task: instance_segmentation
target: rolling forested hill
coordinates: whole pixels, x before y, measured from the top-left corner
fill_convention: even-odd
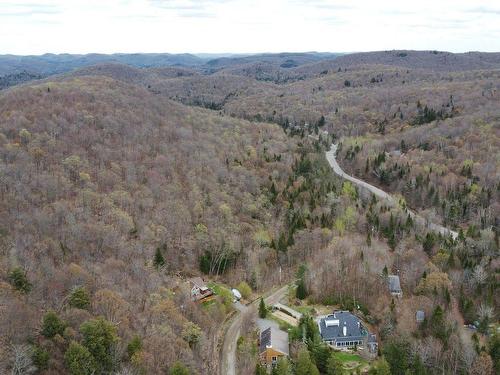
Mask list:
[[[218,368],[218,347],[222,324],[233,308],[229,287],[243,283],[256,294],[300,275],[303,290],[313,307],[356,310],[378,335],[381,351],[395,374],[468,373],[487,363],[498,368],[497,312],[499,307],[500,127],[500,54],[471,53],[460,54],[432,51],[384,51],[339,56],[328,54],[287,54],[200,58],[189,56],[139,55],[106,60],[70,56],[38,63],[37,76],[0,69],[0,75],[11,74],[0,95],[0,333],[0,372],[7,372],[28,357],[42,375],[71,372],[72,362],[87,366],[84,373],[165,374],[177,368],[195,374],[215,374]],[[339,143],[338,162],[349,173],[398,196],[399,207],[390,207],[334,175],[324,156],[332,141]],[[193,304],[186,280],[193,275],[212,279],[218,296],[208,304]],[[458,240],[441,236],[414,222],[405,209],[414,209],[431,221],[459,231]],[[242,374],[254,374],[257,360],[253,347],[243,343],[238,349],[238,368]],[[385,279],[390,272],[400,275],[404,298],[395,301],[388,292]],[[324,374],[322,347],[309,342],[310,356]],[[414,320],[416,310],[424,310],[428,319],[418,327]],[[292,361],[303,338],[292,338]],[[89,344],[96,335],[106,341],[98,348]],[[291,297],[289,303],[305,303]]]
[[[233,71],[197,78],[173,79],[152,84],[152,89],[181,102],[220,110],[233,116],[260,121],[264,120],[290,126],[302,126],[307,123],[312,129],[321,124],[338,136],[346,137],[346,147],[342,150],[345,167],[352,172],[393,191],[402,193],[412,207],[429,210],[429,215],[440,218],[443,222],[466,231],[469,225],[480,223],[482,228],[494,226],[499,215],[498,199],[499,161],[494,150],[498,150],[500,141],[498,123],[500,108],[498,104],[500,85],[500,70],[482,68],[495,65],[496,54],[447,55],[449,63],[428,52],[409,52],[404,58],[395,53],[379,52],[356,55],[339,56],[334,62],[339,69],[327,70],[322,74],[286,84],[262,82],[247,78],[236,78]],[[414,182],[422,177],[427,181],[423,192]],[[374,161],[385,152],[396,154],[384,161]],[[396,58],[410,60],[400,63]],[[468,189],[472,182],[474,193]]]
[[[214,263],[223,261],[238,269],[238,281],[258,268],[260,252],[254,252],[254,234],[265,228],[271,232],[280,225],[279,215],[269,203],[268,190],[271,176],[277,187],[285,182],[290,174],[296,146],[277,125],[255,124],[171,102],[142,88],[108,78],[86,76],[45,82],[5,91],[0,97],[0,278],[1,373],[8,370],[10,354],[23,356],[23,344],[35,340],[37,350],[50,352],[49,373],[63,373],[63,357],[68,343],[81,340],[80,325],[100,315],[119,325],[112,337],[120,340],[114,362],[127,357],[127,346],[134,336],[143,337],[140,362],[147,373],[156,373],[178,360],[205,373],[211,373],[217,341],[217,329],[229,306],[222,301],[204,310],[190,301],[185,277],[198,272],[199,256],[208,254]],[[48,311],[57,311],[63,329],[40,333],[42,319]],[[200,345],[193,346],[181,337],[193,326]],[[154,262],[159,251],[166,265]],[[268,270],[262,269],[262,281]],[[19,343],[13,350],[9,343]],[[56,341],[49,340],[57,333]]]

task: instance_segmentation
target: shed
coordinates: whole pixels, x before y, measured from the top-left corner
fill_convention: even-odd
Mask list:
[[[419,310],[417,311],[416,312],[416,322],[418,323],[422,323],[424,321],[425,317],[425,312],[423,310]]]
[[[389,275],[388,278],[389,290],[392,296],[402,297],[402,290],[400,284],[400,279],[398,275]]]

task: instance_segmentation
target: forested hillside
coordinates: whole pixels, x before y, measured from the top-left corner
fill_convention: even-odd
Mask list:
[[[202,373],[213,373],[219,325],[230,307],[224,299],[205,309],[191,302],[185,277],[198,273],[200,255],[210,256],[212,268],[221,274],[230,264],[235,280],[250,279],[251,270],[258,270],[261,262],[254,235],[261,231],[265,237],[280,226],[280,214],[273,211],[267,194],[271,176],[277,185],[287,182],[297,145],[276,125],[254,124],[173,103],[138,87],[102,77],[83,77],[51,82],[5,91],[0,98],[0,254],[0,297],[1,365],[3,374],[32,350],[27,344],[35,344],[37,366],[48,374],[64,373],[76,357],[88,355],[88,349],[95,359],[83,362],[100,370],[118,369],[130,363],[148,373],[160,373],[178,361]],[[98,349],[85,344],[93,333],[107,338],[109,343]],[[274,276],[263,264],[259,284]],[[106,321],[95,321],[101,315]],[[95,331],[86,334],[85,327]]]
[[[233,116],[259,121],[275,122],[290,128],[307,128],[317,131],[318,127],[323,127],[339,137],[347,137],[342,157],[347,170],[392,191],[403,194],[412,208],[429,209],[429,217],[435,217],[454,228],[466,230],[471,225],[479,225],[483,229],[492,226],[499,215],[498,199],[499,163],[497,152],[500,140],[498,127],[500,78],[499,69],[438,72],[443,69],[406,69],[384,65],[359,65],[352,63],[332,72],[327,71],[321,76],[283,85],[236,78],[231,75],[209,76],[198,79],[178,79],[164,80],[152,85],[152,89],[181,102],[220,110]],[[337,58],[335,62],[357,60],[349,55]],[[425,179],[425,190],[422,194],[419,179]]]
[[[290,332],[290,360],[276,374],[342,374],[328,347],[319,338],[312,316],[319,311],[350,310],[362,318],[376,335],[380,350],[366,364],[372,374],[490,374],[500,369],[498,318],[500,183],[500,66],[498,54],[455,54],[433,51],[385,51],[334,57],[329,54],[282,54],[224,58],[177,66],[133,64],[107,62],[3,90],[0,94],[0,345],[0,372],[55,374],[217,374],[223,322],[235,313],[230,288],[240,284],[250,299],[297,279],[297,289],[291,287],[288,302],[306,315]],[[237,344],[239,374],[260,374],[254,319],[247,319]],[[334,174],[324,155],[333,142],[338,143],[337,160],[345,171],[396,196],[393,206]],[[193,303],[187,279],[193,275],[208,278],[217,296],[207,303]],[[458,232],[458,238],[438,234],[409,215],[408,209]],[[392,297],[386,283],[390,273],[400,276],[403,297]],[[416,310],[426,313],[422,324],[415,321]]]

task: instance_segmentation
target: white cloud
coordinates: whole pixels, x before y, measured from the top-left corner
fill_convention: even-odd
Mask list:
[[[332,0],[88,0],[0,1],[0,53],[31,54],[68,52],[73,53],[102,52],[267,52],[290,51],[358,51],[392,49],[431,49],[455,51],[481,50],[488,51],[500,51],[500,14],[496,1],[476,0],[472,8],[468,0],[422,0],[418,2],[399,0],[352,0],[348,2]]]

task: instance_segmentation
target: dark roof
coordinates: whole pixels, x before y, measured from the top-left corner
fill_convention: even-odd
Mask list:
[[[272,348],[283,353],[287,355],[289,354],[288,333],[284,332],[280,330],[269,327],[261,332],[260,338],[259,353],[263,353],[267,348]]]
[[[270,327],[261,332],[260,341],[260,353],[264,352],[265,351],[267,347],[271,346],[271,329]]]
[[[367,336],[368,333],[366,329],[361,323],[359,318],[347,311],[338,311],[320,319],[319,323],[318,323],[321,335],[324,340],[347,341],[355,339],[362,339]],[[346,327],[347,336],[344,336],[343,331],[343,327]]]

